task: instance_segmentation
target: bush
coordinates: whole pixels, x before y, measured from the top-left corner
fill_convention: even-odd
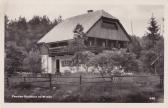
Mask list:
[[[64,75],[68,75],[67,76],[71,75],[71,71],[67,70],[65,70],[64,73]]]

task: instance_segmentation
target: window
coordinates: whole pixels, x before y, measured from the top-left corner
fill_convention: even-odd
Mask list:
[[[63,67],[68,66],[70,66],[72,62],[71,60],[63,60],[61,63]]]
[[[89,37],[87,40],[87,45],[89,46],[93,46],[94,44],[94,38]]]
[[[105,47],[106,47],[106,43],[104,42],[102,42],[102,46]]]
[[[102,27],[109,29],[117,30],[118,29],[117,24],[111,21],[105,20],[103,20]]]
[[[114,48],[114,44],[115,43],[111,42],[111,48]]]
[[[124,48],[124,42],[121,42],[120,44],[121,48]]]
[[[89,44],[89,46],[92,46],[92,41],[90,39]]]
[[[67,46],[69,44],[66,42],[61,42],[57,44],[60,46]]]
[[[120,47],[122,48],[126,48],[127,46],[126,42],[120,42]]]

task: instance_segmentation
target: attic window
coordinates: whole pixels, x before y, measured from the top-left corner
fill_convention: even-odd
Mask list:
[[[63,46],[67,46],[69,44],[66,42],[57,42],[59,43],[54,43],[50,44],[50,47],[56,47]]]
[[[105,20],[103,20],[102,23],[102,27],[104,28],[116,30],[118,29],[117,24],[111,21]]]
[[[50,44],[50,47],[58,47],[58,44],[57,43],[54,43]]]

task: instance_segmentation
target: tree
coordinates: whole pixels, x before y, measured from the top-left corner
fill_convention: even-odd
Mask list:
[[[8,27],[8,25],[9,21],[8,16],[5,15],[5,29],[9,28]]]
[[[44,15],[41,20],[41,24],[45,26],[48,26],[52,23],[46,15]]]
[[[24,67],[32,67],[31,64],[34,64],[33,70],[30,71],[32,71],[36,69],[39,70],[37,66],[39,65],[38,63],[39,57],[37,57],[37,55],[39,56],[38,49],[34,49],[37,47],[37,41],[43,36],[53,27],[58,24],[58,20],[56,19],[55,18],[55,22],[51,22],[49,18],[46,16],[34,16],[32,19],[28,20],[27,21],[25,17],[20,17],[17,19],[13,20],[9,20],[8,16],[5,16],[5,58],[5,71],[7,71],[10,73],[14,73],[17,71],[24,70],[23,66]],[[25,63],[26,61],[27,63],[27,64]]]
[[[79,51],[81,52],[76,52],[72,59],[73,62],[72,62],[71,66],[82,66],[88,74],[89,71],[88,70],[91,65],[90,60],[93,56],[94,57],[95,54],[89,51]]]
[[[112,71],[117,67],[119,69],[125,70],[123,71],[128,72],[130,71],[133,72],[139,72],[139,62],[137,58],[136,60],[136,56],[132,53],[128,53],[125,51],[119,50],[117,51],[105,51],[96,55],[93,57],[91,59],[92,66],[94,66],[100,73],[103,78],[105,76],[103,75],[109,74],[107,75],[111,76],[111,78],[112,80],[112,77],[115,73],[116,74],[121,74],[122,71],[120,70],[116,73],[116,71]]]
[[[110,60],[111,54],[111,52],[104,52],[102,53],[98,53],[100,54],[93,56],[95,57],[92,57],[90,61],[92,66],[98,71],[103,78],[105,77],[103,76],[107,73],[111,76],[113,75],[110,73],[114,66],[114,62],[111,58]]]
[[[7,72],[7,74],[13,74],[17,72],[17,71],[21,71],[22,63],[25,56],[24,55],[22,51],[22,48],[17,46],[16,43],[12,42],[8,43],[7,42],[5,53],[5,72]]]
[[[87,73],[90,71],[88,70],[91,65],[90,60],[91,58],[95,56],[95,54],[89,51],[83,51],[80,58],[80,63],[84,69],[85,69]]]
[[[28,29],[27,28],[27,22],[25,17],[19,17],[17,24],[18,28],[22,30]]]
[[[84,51],[86,47],[85,43],[84,42],[86,39],[85,35],[83,31],[84,29],[82,25],[81,24],[77,24],[74,29],[73,31],[74,33],[74,37],[70,42],[69,40],[68,45],[67,47],[62,50],[64,50],[68,52],[73,52],[74,54],[72,65],[72,66],[76,66],[77,69],[75,70],[79,71],[79,67],[81,63],[80,64],[80,60],[83,60],[83,54],[82,56],[83,52],[81,51]]]
[[[68,44],[72,46],[70,47],[74,49],[74,51],[78,51],[77,52],[86,48],[86,47],[85,43],[84,43],[87,38],[86,37],[83,31],[84,29],[82,25],[81,24],[77,24],[73,31],[74,33],[74,39]]]
[[[41,17],[37,16],[34,16],[30,21],[29,19],[29,23],[33,25],[39,25],[41,21]]]
[[[155,17],[154,18],[153,14],[150,20],[150,24],[148,28],[146,29],[148,30],[145,36],[142,37],[141,45],[142,47],[141,55],[140,60],[142,61],[143,65],[143,70],[148,73],[153,73],[154,75],[154,71],[156,74],[156,68],[158,69],[157,73],[161,73],[162,75],[164,68],[163,70],[164,66],[164,38],[160,36],[159,29],[160,31],[159,25],[158,27],[158,23]],[[153,66],[154,65],[150,65],[158,58],[159,58],[159,63],[157,63],[157,64]]]
[[[23,63],[26,69],[27,70],[28,70],[33,73],[36,74],[41,72],[42,71],[41,68],[41,63],[40,52],[37,50],[31,50],[27,55],[24,60]]]
[[[147,37],[149,36],[144,36],[141,38],[142,42],[141,40],[141,45],[143,50],[149,50],[153,48],[153,42]]]
[[[147,73],[154,73],[153,67],[151,67],[151,64],[157,57],[156,53],[152,50],[147,50],[149,51],[143,50],[141,54],[141,58],[140,59],[143,63],[143,71]]]
[[[159,28],[158,24],[157,23],[156,19],[152,14],[151,20],[150,18],[150,23],[148,24],[150,24],[148,28],[146,29],[148,30],[147,33],[147,38],[152,41],[152,47],[154,47],[156,43],[156,41],[160,39]]]

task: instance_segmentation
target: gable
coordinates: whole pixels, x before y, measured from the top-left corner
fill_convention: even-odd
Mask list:
[[[104,20],[102,17],[99,21],[98,20],[96,24],[95,22],[95,25],[87,32],[87,36],[90,37],[100,38],[105,39],[115,40],[124,41],[129,41],[129,40],[126,33],[125,32],[121,26],[118,22],[114,20],[115,21],[109,20]]]

